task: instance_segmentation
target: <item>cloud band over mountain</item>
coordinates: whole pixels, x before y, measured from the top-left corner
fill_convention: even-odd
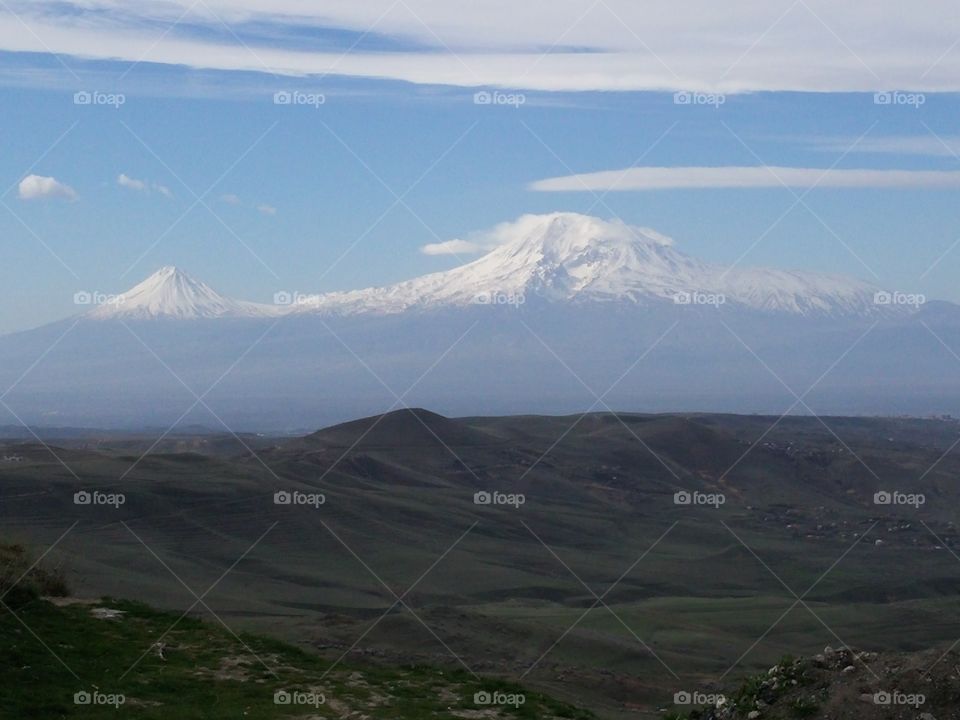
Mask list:
[[[875,91],[903,88],[932,92],[960,90],[960,52],[956,52],[955,6],[943,0],[926,2],[922,12],[905,13],[890,0],[852,7],[823,1],[733,5],[694,0],[679,14],[672,2],[637,3],[615,0],[592,4],[581,0],[535,1],[517,5],[491,0],[466,6],[429,0],[322,3],[212,2],[119,3],[114,0],[16,3],[0,14],[0,50],[138,63],[176,64],[205,69],[266,72],[290,76],[330,74],[466,87],[489,85],[552,91],[709,90],[727,93],[782,90],[818,92]],[[317,41],[304,44],[304,27]]]
[[[721,167],[640,167],[561,176],[535,181],[529,189],[546,192],[613,191],[635,191],[718,188],[775,188],[779,187],[802,188],[822,187],[845,188],[960,188],[960,171],[845,169],[834,169],[764,166],[725,166]]]

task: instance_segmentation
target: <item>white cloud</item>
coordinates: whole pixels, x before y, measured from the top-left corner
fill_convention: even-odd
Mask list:
[[[960,52],[956,52],[956,8],[954,0],[925,0],[921,12],[904,12],[902,3],[892,0],[855,4],[823,0],[718,3],[714,0],[689,0],[679,8],[673,0],[607,0],[598,7],[585,0],[480,0],[470,3],[441,0],[411,0],[398,4],[385,0],[327,0],[323,3],[289,0],[209,0],[198,7],[190,0],[144,3],[115,0],[34,0],[19,11],[30,32],[11,13],[0,14],[0,50],[59,54],[122,61],[174,64],[207,69],[258,71],[293,76],[330,73],[351,76],[470,87],[485,85],[547,90],[702,90],[729,93],[766,90],[829,91],[874,91],[901,88],[927,92],[960,90]],[[371,52],[303,49],[302,29],[364,32],[372,28],[405,49]],[[243,23],[246,47],[185,29],[207,26],[220,32],[220,19],[236,28]],[[154,26],[173,27],[158,43]]]
[[[639,234],[662,245],[670,246],[674,244],[674,239],[649,227],[633,226],[631,234]]]
[[[147,193],[154,191],[168,198],[173,198],[173,193],[167,186],[157,183],[133,178],[122,172],[117,178],[117,182],[119,186],[141,192]]]
[[[960,136],[950,135],[941,136],[929,135],[920,136],[885,136],[862,138],[835,138],[815,141],[814,145],[819,150],[838,153],[891,154],[910,156],[951,157],[960,157]]]
[[[231,193],[227,193],[219,196],[219,201],[228,205],[235,206],[240,206],[244,204],[242,200],[238,195]],[[255,205],[251,204],[250,207],[252,207],[262,214],[272,216],[277,214],[277,208],[267,203],[261,203]]]
[[[148,186],[146,182],[141,180],[135,179],[130,177],[122,173],[117,178],[117,183],[122,187],[144,192],[148,190]]]
[[[563,176],[539,180],[529,186],[531,190],[548,192],[613,191],[638,191],[716,188],[776,188],[786,186],[793,188],[827,187],[838,188],[960,188],[960,171],[875,170],[871,169],[833,169],[763,166],[725,166],[721,167],[641,167]]]
[[[427,244],[420,248],[421,253],[428,255],[465,255],[478,253],[490,249],[489,246],[460,239],[455,239],[442,242]]]
[[[514,243],[524,238],[535,237],[551,231],[551,227],[555,222],[567,226],[574,225],[581,237],[599,236],[629,238],[643,237],[649,241],[663,245],[673,245],[673,239],[650,228],[630,225],[619,219],[605,220],[601,218],[570,212],[555,212],[543,214],[525,214],[514,220],[500,223],[488,229],[471,234],[468,240],[458,239],[421,246],[421,252],[428,255],[450,255],[486,253],[502,245]]]
[[[73,200],[77,199],[77,193],[73,188],[57,180],[53,177],[41,176],[32,174],[27,176],[19,183],[18,193],[19,199],[30,200],[46,198],[62,198]]]

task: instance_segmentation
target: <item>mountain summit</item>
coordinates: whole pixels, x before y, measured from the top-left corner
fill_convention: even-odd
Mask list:
[[[126,292],[90,311],[87,316],[93,319],[193,319],[235,317],[263,317],[277,314],[277,310],[270,306],[233,300],[219,294],[207,285],[175,267],[166,266]]]
[[[460,267],[384,287],[316,296],[299,310],[334,314],[395,313],[410,309],[541,299],[552,302],[619,302],[642,305],[682,302],[685,297],[707,295],[730,305],[761,311],[806,315],[860,315],[878,312],[874,297],[879,288],[849,277],[761,268],[727,268],[706,263],[676,250],[671,240],[650,229],[580,214],[563,212],[543,215],[527,215],[494,228],[483,240],[495,247],[484,256]]]

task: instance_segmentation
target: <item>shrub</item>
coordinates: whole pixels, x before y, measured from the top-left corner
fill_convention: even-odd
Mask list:
[[[51,567],[42,563],[32,567],[33,562],[25,547],[19,544],[0,543],[0,595],[8,605],[19,606],[43,596],[65,597],[69,592],[62,567]]]

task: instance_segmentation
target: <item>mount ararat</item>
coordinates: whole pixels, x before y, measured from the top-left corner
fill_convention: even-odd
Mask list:
[[[139,284],[69,319],[0,338],[0,384],[6,389],[0,409],[9,423],[137,427],[195,423],[249,430],[290,430],[314,427],[407,405],[428,406],[446,414],[570,413],[611,408],[636,411],[690,410],[775,413],[862,414],[960,411],[960,308],[896,293],[850,277],[763,268],[723,268],[686,255],[656,231],[572,213],[524,216],[494,229],[490,252],[458,267],[385,287],[310,295],[279,291],[272,305],[229,299],[175,267],[164,267]]]
[[[700,295],[743,309],[777,313],[832,316],[871,315],[890,310],[875,303],[879,288],[849,277],[758,268],[726,268],[700,261],[675,249],[670,240],[652,230],[573,213],[556,213],[545,215],[528,215],[494,229],[501,242],[485,256],[456,268],[384,287],[310,295],[277,294],[282,303],[272,306],[228,299],[175,267],[164,267],[138,285],[87,314],[94,319],[187,319],[233,317],[273,317],[300,312],[334,316],[373,314],[381,315],[483,304],[517,304],[528,299],[554,303],[619,303],[647,307],[665,303],[695,302]]]

